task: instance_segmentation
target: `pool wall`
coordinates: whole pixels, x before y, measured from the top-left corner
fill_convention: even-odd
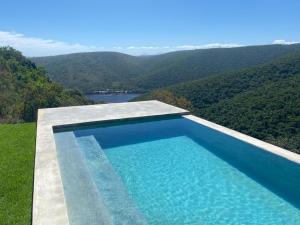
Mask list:
[[[299,171],[293,169],[293,164],[299,167],[300,161],[300,156],[294,153],[243,134],[191,115],[187,115],[188,111],[157,101],[145,101],[141,102],[121,103],[97,105],[68,107],[45,109],[39,110],[38,116],[35,167],[32,222],[33,225],[49,224],[54,225],[58,224],[65,225],[69,224],[69,220],[68,215],[57,156],[56,148],[54,139],[53,128],[66,128],[83,124],[87,124],[119,120],[125,120],[149,117],[177,115],[181,115],[190,120],[206,128],[211,128],[206,137],[206,141],[210,144],[217,140],[225,147],[215,152],[219,156],[225,158],[233,164],[236,162],[227,151],[226,144],[226,138],[235,137],[237,147],[234,156],[242,160],[246,157],[254,157],[252,162],[243,164],[245,170],[256,171],[258,167],[264,166],[266,169],[256,179],[261,182],[272,177],[276,177],[272,181],[275,187],[274,191],[282,195],[282,187],[289,188],[290,178],[287,178],[287,183],[280,182],[280,178],[285,176],[289,173],[295,173]],[[272,169],[274,169],[274,165],[280,166],[290,164],[291,167],[284,167],[285,171],[280,174],[272,174]],[[259,162],[260,158],[270,154],[272,155],[272,161],[269,165]],[[284,196],[288,198],[300,198],[294,187],[290,187],[291,196]],[[248,145],[256,146],[255,151],[249,150],[241,151],[239,147]],[[216,136],[210,140],[212,134]]]
[[[201,143],[212,148],[214,154],[228,162],[236,168],[280,196],[286,199],[300,209],[300,176],[299,155],[286,150],[282,151],[282,149],[270,144],[266,143],[229,129],[189,115],[185,117],[196,123],[200,132],[195,135],[199,135],[196,139],[201,140]],[[282,153],[286,153],[283,157]],[[266,151],[262,151],[263,148]],[[201,120],[199,125],[199,120]]]

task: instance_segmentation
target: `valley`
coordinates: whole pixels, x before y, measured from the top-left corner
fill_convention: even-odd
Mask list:
[[[107,89],[116,90],[125,90],[137,92],[143,92],[176,84],[190,81],[223,73],[263,64],[277,58],[287,54],[300,53],[300,44],[295,44],[291,45],[268,45],[227,48],[203,49],[171,52],[165,54],[146,56],[133,56],[121,53],[113,52],[101,52],[81,53],[44,57],[37,57],[30,59],[38,65],[46,68],[49,76],[53,81],[60,83],[67,88],[75,88],[84,93]]]

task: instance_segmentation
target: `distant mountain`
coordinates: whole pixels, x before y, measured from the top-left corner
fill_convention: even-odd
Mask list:
[[[49,80],[44,69],[36,67],[34,63],[24,57],[20,52],[8,47],[0,47],[0,123],[5,122],[32,121],[36,119],[37,111],[38,108],[43,108],[63,106],[74,105],[80,105],[90,103],[80,92],[72,90],[66,90],[60,85]]]
[[[47,70],[51,79],[60,83],[69,88],[77,88],[85,92],[107,89],[126,89],[138,91],[147,91],[162,87],[205,77],[265,63],[269,61],[290,53],[300,53],[300,44],[292,45],[275,45],[255,46],[231,48],[205,49],[173,52],[159,55],[149,56],[141,56],[137,57],[119,53],[111,52],[78,53],[74,54],[55,56],[31,58],[38,66],[44,66]]]
[[[300,54],[287,56],[267,64],[243,70],[236,72],[232,72],[200,79],[194,81],[176,85],[152,92],[140,97],[135,100],[141,100],[156,99],[190,109],[199,116],[239,131],[299,153],[300,153]]]

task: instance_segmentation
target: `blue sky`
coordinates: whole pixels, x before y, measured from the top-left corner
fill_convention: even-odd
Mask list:
[[[51,55],[87,51],[118,51],[135,55],[146,54],[154,54],[176,50],[217,47],[233,47],[237,46],[279,43],[288,44],[300,41],[300,0],[224,0],[220,1],[212,0],[207,1],[187,0],[182,1],[156,0],[147,1],[143,0],[104,1],[98,0],[50,0],[34,0],[20,1],[12,0],[6,1],[2,0],[1,4],[0,23],[0,45],[11,45],[29,56]]]

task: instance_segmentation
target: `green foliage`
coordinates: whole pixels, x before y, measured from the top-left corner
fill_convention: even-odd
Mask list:
[[[46,67],[51,78],[69,88],[77,88],[85,92],[107,89],[125,89],[137,91],[146,91],[171,85],[189,81],[213,75],[236,70],[265,63],[269,61],[289,53],[300,52],[300,43],[293,45],[277,45],[255,46],[224,49],[204,49],[188,51],[181,51],[152,56],[143,56],[135,57],[120,53],[106,52],[83,53],[46,57],[32,58],[33,61],[42,66]]]
[[[264,65],[226,74],[209,77],[194,81],[173,86],[147,94],[138,98],[138,100],[156,99],[160,95],[171,92],[176,97],[181,97],[187,99],[192,105],[192,111],[199,116],[258,138],[275,144],[296,152],[300,153],[300,55],[292,55],[285,57]],[[174,102],[170,102],[168,98],[164,98],[160,97],[160,100],[180,106]]]
[[[1,179],[0,186],[0,225],[31,224],[32,195],[33,187],[34,154],[35,146],[35,123],[27,123],[25,124],[4,124],[0,125],[0,153],[1,157],[0,170],[0,175]]]
[[[136,89],[132,84],[132,80],[137,76],[142,73],[144,69],[139,64],[139,62],[136,57],[127,55],[125,54],[109,52],[93,52],[91,53],[80,53],[65,55],[45,57],[33,58],[32,59],[37,65],[44,66],[47,70],[51,79],[60,83],[65,87],[70,88],[77,88],[82,91],[87,92],[106,89],[113,89],[117,90],[124,89]]]
[[[288,56],[264,65],[239,71],[206,78],[195,81],[177,85],[169,88],[169,90],[175,93],[179,96],[182,96],[190,100],[195,107],[201,109],[209,106],[223,99],[231,98],[240,93],[248,90],[255,89],[264,84],[281,80],[294,75],[300,73],[300,58],[298,54],[294,56]]]
[[[38,108],[43,108],[72,105],[85,104],[90,103],[78,92],[65,90],[59,85],[50,81],[46,74],[44,69],[36,67],[34,63],[24,57],[20,52],[8,47],[2,47],[0,50],[0,123],[3,122],[32,121],[36,119],[37,111]]]
[[[271,82],[260,87],[254,90],[248,91],[238,94],[232,98],[222,100],[208,107],[198,111],[201,116],[214,121],[223,125],[266,141],[287,148],[300,154],[300,73],[293,77],[289,77],[275,82]]]
[[[193,109],[192,103],[190,101],[183,97],[178,97],[174,95],[171,91],[165,90],[162,90],[158,91],[153,91],[151,94],[151,99],[153,99],[168,103],[168,104],[175,105],[182,108],[192,111]]]

